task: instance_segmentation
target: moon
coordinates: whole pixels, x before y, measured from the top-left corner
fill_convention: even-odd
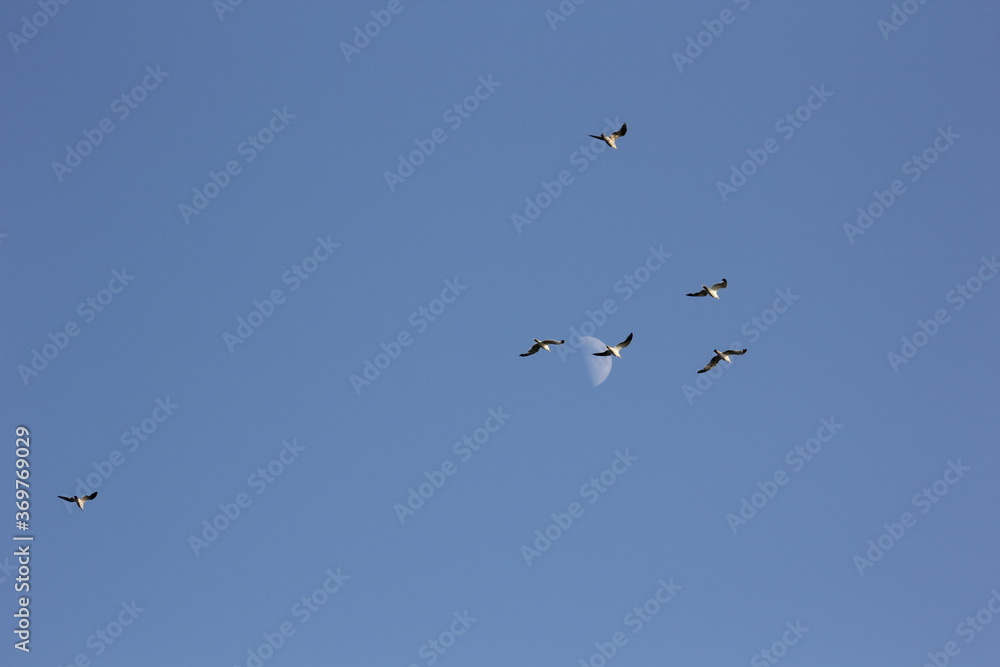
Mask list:
[[[581,337],[580,339],[582,344],[581,349],[584,354],[584,361],[592,386],[596,387],[605,381],[611,372],[612,366],[612,356],[600,357],[594,356],[594,352],[601,352],[608,347],[601,341],[592,337]]]

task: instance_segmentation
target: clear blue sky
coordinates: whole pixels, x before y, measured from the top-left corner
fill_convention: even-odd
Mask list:
[[[3,202],[0,229],[7,539],[2,559],[3,664],[94,665],[696,665],[922,666],[934,657],[960,667],[993,664],[1000,650],[1000,545],[995,528],[997,481],[998,175],[997,92],[999,8],[992,2],[874,2],[562,2],[500,2],[240,3],[69,2],[3,2]],[[14,429],[31,429],[31,655],[14,649]],[[635,334],[604,383],[592,387],[578,336],[614,343]],[[709,374],[697,375],[718,347],[750,350]],[[520,359],[535,338],[567,339],[565,346]],[[727,277],[720,301],[684,294]],[[615,151],[589,136],[629,124]],[[83,512],[56,496],[100,492]]]

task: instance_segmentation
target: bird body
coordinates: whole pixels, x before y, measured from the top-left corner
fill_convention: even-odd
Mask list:
[[[702,285],[702,290],[694,293],[688,293],[687,296],[694,297],[699,297],[710,296],[719,300],[718,291],[727,287],[727,281],[724,277],[722,281],[711,286]]]
[[[633,335],[631,332],[626,339],[614,347],[605,345],[606,349],[605,351],[597,353],[592,353],[596,356],[608,356],[612,355],[621,359],[620,351],[626,347],[631,343]]]
[[[616,141],[617,139],[625,135],[627,131],[627,123],[623,123],[620,129],[609,136],[602,133],[601,135],[587,135],[593,138],[602,140],[612,148],[617,150]]]
[[[722,361],[731,362],[730,356],[742,355],[746,353],[747,349],[745,348],[741,350],[727,350],[724,352],[714,349],[715,355],[705,367],[697,372],[700,373],[704,373],[714,368],[719,363]]]
[[[80,497],[76,496],[70,497],[58,496],[59,498],[64,500],[68,502],[76,503],[82,511],[84,509],[84,505],[86,501],[93,500],[98,494],[96,491],[88,495]]]
[[[548,339],[544,340],[534,339],[535,343],[527,352],[519,355],[519,356],[524,357],[532,355],[542,349],[546,351],[550,351],[549,345],[560,345],[566,342],[563,340],[558,340]]]

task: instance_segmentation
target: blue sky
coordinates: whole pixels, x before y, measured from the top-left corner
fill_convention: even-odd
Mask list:
[[[30,654],[7,631],[4,664],[62,665],[775,665],[986,665],[1000,650],[1000,544],[988,519],[1000,499],[995,338],[1000,300],[996,125],[999,9],[991,2],[624,2],[124,3],[4,2],[4,203],[0,225],[7,480],[15,477],[15,428],[30,431],[30,528],[8,536],[30,535]],[[581,335],[612,344],[635,335],[602,384],[591,386]],[[19,610],[13,538],[1,559],[4,615]],[[749,351],[699,376],[714,348]],[[534,338],[566,339],[566,345],[520,359]],[[629,123],[616,151],[589,137]],[[684,295],[727,277],[720,300]],[[58,498],[99,491],[83,512]]]

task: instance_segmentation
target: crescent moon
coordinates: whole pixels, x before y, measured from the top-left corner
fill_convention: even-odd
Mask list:
[[[612,366],[612,356],[600,357],[594,356],[594,352],[601,352],[608,347],[601,341],[592,337],[581,337],[580,339],[582,344],[581,349],[584,354],[584,361],[592,386],[596,387],[605,381],[611,372]]]

